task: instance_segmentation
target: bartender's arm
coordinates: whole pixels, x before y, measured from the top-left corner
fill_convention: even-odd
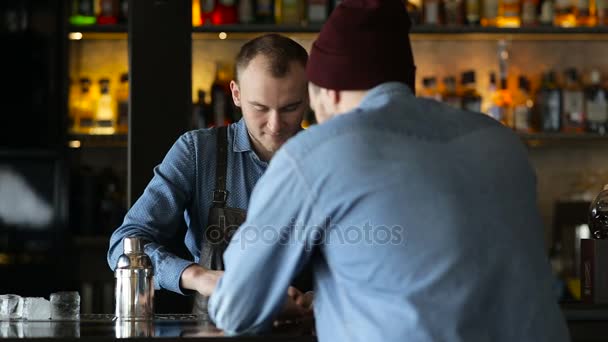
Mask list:
[[[220,279],[210,299],[209,306],[209,314],[215,324],[227,334],[249,334],[262,332],[271,328],[273,320],[279,311],[285,307],[286,295],[289,284],[312,255],[316,235],[313,229],[315,219],[314,206],[315,198],[306,182],[298,172],[298,168],[285,150],[281,150],[274,157],[270,167],[258,183],[252,195],[247,220],[234,235],[224,256],[226,271]],[[314,229],[321,229],[319,224]]]
[[[179,138],[169,151],[162,162],[154,170],[154,176],[141,196],[127,213],[123,223],[112,235],[108,254],[108,263],[111,268],[115,268],[118,258],[123,252],[123,238],[130,236],[138,236],[148,241],[145,247],[145,251],[151,258],[155,271],[155,288],[162,288],[175,292],[183,294],[183,289],[192,289],[193,286],[180,287],[191,284],[187,281],[181,284],[184,271],[195,263],[179,257],[168,251],[164,245],[174,237],[187,204],[191,199],[194,182],[194,168],[196,164],[192,151],[193,137],[189,132]],[[204,280],[214,273],[210,273],[205,277],[200,275],[205,272],[199,272],[195,275]]]

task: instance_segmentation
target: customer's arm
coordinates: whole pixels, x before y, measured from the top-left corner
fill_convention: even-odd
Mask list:
[[[180,279],[184,270],[194,263],[178,257],[170,252],[165,246],[168,241],[175,238],[176,231],[188,203],[191,199],[195,173],[194,147],[191,133],[186,133],[179,138],[169,151],[162,162],[154,170],[154,175],[143,194],[129,210],[121,226],[112,234],[107,258],[109,266],[114,270],[118,258],[123,252],[123,238],[130,236],[138,236],[148,241],[145,247],[145,251],[151,258],[155,271],[155,287],[182,293],[180,286]]]
[[[271,328],[273,319],[284,306],[290,282],[312,255],[315,238],[321,227],[313,225],[318,218],[313,209],[316,199],[309,186],[299,172],[294,162],[283,149],[274,157],[267,171],[257,184],[251,198],[247,221],[242,225],[233,237],[224,257],[226,270],[211,297],[209,305],[209,313],[215,324],[227,334],[258,333]]]

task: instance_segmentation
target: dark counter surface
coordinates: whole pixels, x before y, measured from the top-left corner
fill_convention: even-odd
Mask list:
[[[118,338],[134,338],[138,339],[159,338],[169,340],[177,340],[177,338],[203,338],[207,341],[212,340],[226,340],[226,336],[210,322],[193,315],[155,315],[155,319],[148,321],[122,321],[114,319],[113,315],[95,314],[97,315],[81,315],[80,321],[0,321],[0,338],[6,338],[12,340],[35,339],[35,341],[42,341],[49,339],[54,341],[79,339],[92,340],[112,340]],[[229,340],[256,341],[266,340],[279,341],[317,341],[302,324],[291,324],[268,335],[251,337],[233,337]]]
[[[227,337],[209,321],[193,315],[156,315],[153,321],[121,321],[114,319],[113,315],[98,315],[81,315],[80,321],[0,321],[0,337],[1,341],[31,339],[38,341],[58,341],[82,339],[86,340],[101,341],[113,340],[119,338],[132,338],[136,340],[142,340],[152,338],[170,341],[185,338],[193,340],[202,339],[206,341],[225,341]],[[567,320],[571,336],[573,341],[608,341],[608,305],[567,304],[561,306]],[[316,338],[312,336],[310,326],[305,324],[290,324],[267,335],[246,337],[230,337],[229,340],[240,341],[283,341],[316,342]]]

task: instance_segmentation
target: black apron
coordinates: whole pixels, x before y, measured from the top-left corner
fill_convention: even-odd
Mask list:
[[[213,204],[209,211],[207,227],[206,227],[202,241],[199,263],[201,266],[211,270],[224,270],[223,255],[232,236],[239,226],[245,222],[246,216],[246,211],[238,208],[227,208],[226,204],[229,193],[226,189],[227,161],[227,127],[218,127],[217,142],[216,171],[216,178],[215,189],[213,193]],[[309,264],[306,266],[299,276],[295,279],[292,285],[304,292],[312,289],[312,271]],[[209,298],[198,293],[196,293],[192,312],[202,318],[208,318],[208,313],[207,306]]]
[[[238,208],[230,208],[226,207],[227,198],[229,194],[226,188],[227,162],[227,127],[218,127],[217,141],[216,174],[215,189],[213,193],[213,204],[209,210],[208,221],[202,241],[199,263],[201,266],[211,270],[224,270],[223,255],[233,234],[240,225],[245,222],[246,216],[246,211]],[[204,317],[208,316],[207,306],[209,298],[196,292],[193,309],[193,313]]]

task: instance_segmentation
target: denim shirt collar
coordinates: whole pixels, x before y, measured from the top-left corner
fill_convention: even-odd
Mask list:
[[[397,82],[387,82],[376,86],[368,91],[361,101],[358,107],[363,109],[366,108],[376,107],[380,103],[389,98],[395,95],[409,96],[413,96],[412,92],[408,86],[403,83]]]
[[[252,148],[247,128],[245,122],[245,121],[242,117],[237,123],[235,127],[235,133],[233,139],[233,152],[248,152],[252,151]]]

